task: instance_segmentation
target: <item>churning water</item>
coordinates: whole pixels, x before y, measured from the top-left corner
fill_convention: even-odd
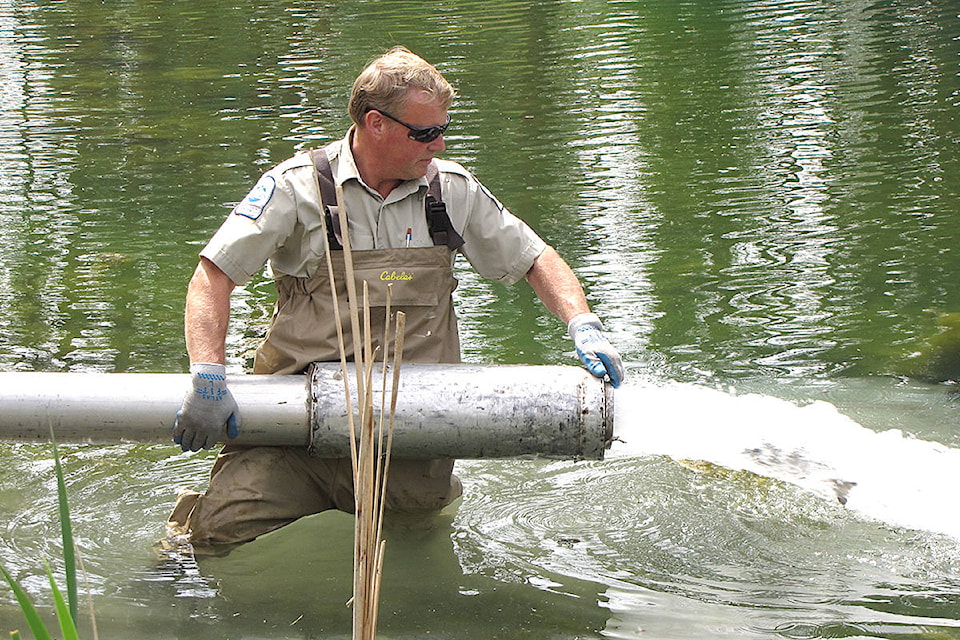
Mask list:
[[[835,500],[857,514],[891,524],[950,535],[960,540],[960,509],[950,508],[960,481],[960,451],[938,442],[909,437],[896,428],[877,432],[862,426],[825,400],[813,400],[803,405],[756,393],[740,394],[686,383],[630,384],[617,393],[617,441],[612,456],[663,455],[678,459],[708,462],[728,469],[742,470],[797,485],[827,499]]]
[[[824,398],[797,402],[754,391],[740,393],[685,383],[633,380],[617,391],[617,441],[605,461],[594,463],[542,463],[534,472],[520,463],[469,463],[473,487],[454,524],[461,537],[460,560],[465,569],[527,582],[549,592],[588,598],[569,581],[574,577],[601,585],[596,598],[609,613],[601,635],[620,638],[813,637],[895,637],[927,632],[955,638],[957,624],[950,618],[960,583],[960,530],[953,494],[960,471],[957,449],[908,436],[894,427],[879,431],[861,425]],[[818,392],[875,422],[903,421],[903,411],[878,410],[878,402],[902,382],[869,379]],[[935,432],[956,404],[942,387],[909,386],[901,392],[914,404],[913,425]]]

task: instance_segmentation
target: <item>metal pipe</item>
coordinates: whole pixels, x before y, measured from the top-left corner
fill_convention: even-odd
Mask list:
[[[578,367],[439,365],[405,363],[401,370],[393,447],[395,455],[409,457],[488,458],[526,456],[600,459],[612,439],[613,409],[612,389]],[[111,443],[126,442],[169,443],[172,423],[191,382],[187,374],[107,373],[0,373],[0,441],[47,441],[52,427],[58,442]],[[275,376],[243,375],[229,376],[228,383],[242,411],[242,432],[232,443],[245,445],[306,446],[319,456],[336,457],[349,456],[349,431],[340,365],[319,363],[309,375]],[[375,407],[380,408],[380,373],[374,373]],[[357,406],[352,370],[350,376],[354,410]]]
[[[613,388],[579,367],[510,365],[504,366],[451,365],[406,363],[402,365],[395,418],[394,455],[405,457],[501,458],[523,456],[600,459],[613,438]],[[313,368],[312,431],[312,449],[318,455],[329,457],[349,452],[349,429],[339,365],[318,364]],[[375,398],[379,398],[381,375],[373,374]],[[356,390],[351,386],[352,406],[356,407]],[[387,406],[390,392],[388,375]]]
[[[127,442],[170,443],[174,418],[191,383],[189,374],[120,373],[0,373],[0,440],[49,441],[51,427],[58,442],[105,443]],[[244,444],[297,445],[306,446],[309,442],[306,380],[304,376],[240,376],[229,376],[229,385],[241,408],[243,432],[235,441]]]

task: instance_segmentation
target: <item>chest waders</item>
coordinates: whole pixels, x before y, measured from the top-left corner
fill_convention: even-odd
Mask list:
[[[451,225],[441,198],[438,172],[432,162],[426,175],[430,186],[426,200],[425,214],[435,246],[422,248],[357,250],[352,252],[357,290],[362,291],[364,281],[368,283],[374,349],[381,343],[384,329],[387,285],[392,285],[392,309],[406,312],[404,359],[411,362],[438,363],[458,363],[460,359],[459,338],[452,294],[458,284],[452,273],[452,253],[462,245],[463,240]],[[278,300],[268,333],[255,358],[254,373],[294,374],[303,372],[313,362],[334,362],[340,359],[336,325],[342,320],[347,359],[352,361],[355,347],[351,329],[342,246],[334,231],[340,227],[333,221],[338,214],[332,170],[325,152],[317,149],[313,156],[319,179],[324,214],[327,218],[328,237],[340,310],[339,319],[333,308],[328,270],[324,269],[307,278],[285,276],[277,280]]]
[[[208,553],[253,539],[302,517],[328,509],[354,510],[353,481],[350,460],[315,457],[304,447],[249,447],[226,444],[214,464],[207,493],[182,492],[167,525],[174,535],[188,532],[196,553]],[[404,359],[415,363],[459,363],[459,337],[451,296],[458,283],[452,274],[452,254],[464,241],[451,226],[440,196],[436,166],[432,162],[427,177],[431,185],[426,201],[426,214],[434,247],[353,251],[355,275],[359,291],[366,280],[370,295],[373,346],[381,344],[386,312],[386,285],[392,284],[391,309],[406,312]],[[268,333],[255,358],[254,373],[293,374],[303,372],[314,362],[341,360],[327,268],[308,278],[284,277],[277,280],[278,300]],[[436,511],[456,499],[462,490],[452,459],[392,459],[385,504],[389,511]],[[343,254],[339,240],[331,233],[330,245],[348,359],[353,360],[354,344],[347,300]],[[331,167],[324,151],[314,152],[328,229],[335,229],[336,199]]]

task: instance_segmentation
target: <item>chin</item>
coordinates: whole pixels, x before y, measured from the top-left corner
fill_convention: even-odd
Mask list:
[[[411,172],[412,176],[411,179],[417,179],[425,177],[429,164],[432,160],[424,160],[418,162],[412,170]]]

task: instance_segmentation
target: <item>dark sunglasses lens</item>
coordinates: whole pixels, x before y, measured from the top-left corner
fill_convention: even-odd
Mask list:
[[[423,143],[428,143],[433,141],[443,133],[446,127],[435,126],[430,128],[409,131],[409,137],[415,141]]]

